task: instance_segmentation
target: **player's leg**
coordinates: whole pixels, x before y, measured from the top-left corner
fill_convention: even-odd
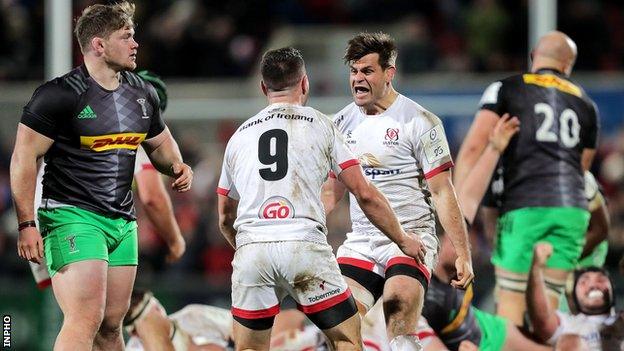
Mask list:
[[[293,260],[287,276],[289,283],[288,292],[297,303],[299,310],[305,313],[310,320],[320,329],[324,332],[333,348],[337,350],[362,350],[360,319],[354,298],[351,291],[342,276],[337,262],[329,245],[309,242],[293,242],[289,252],[305,252],[306,256],[297,260]]]
[[[361,333],[361,319],[358,313],[354,313],[353,315],[336,326],[328,329],[323,329],[323,333],[327,336],[334,350],[362,350]]]
[[[265,321],[268,328],[264,329],[253,329],[242,324],[239,319],[235,319],[233,323],[233,337],[237,351],[248,350],[256,350],[260,351],[265,350],[269,350],[271,331],[271,326],[273,322],[273,318]],[[259,325],[253,328],[261,328],[261,326]]]
[[[377,300],[382,296],[385,280],[383,276],[383,267],[376,263],[369,257],[362,254],[366,250],[370,250],[368,240],[358,241],[349,239],[337,249],[337,261],[341,272],[355,300],[358,311],[362,318],[370,310]]]
[[[106,306],[103,319],[94,341],[94,350],[124,350],[124,345],[122,331],[122,321],[128,309],[131,295],[136,273],[137,266],[116,266],[108,268],[108,272],[106,302]]]
[[[383,303],[387,334],[391,350],[418,350],[422,349],[418,336],[413,333],[416,329],[420,318],[426,292],[432,272],[438,260],[439,241],[432,233],[420,232],[421,239],[426,248],[426,255],[423,263],[418,262],[413,258],[405,256],[393,242],[380,246],[375,251],[386,267],[385,274],[386,280],[383,293]]]
[[[275,278],[277,274],[274,269],[275,261],[280,258],[274,251],[277,243],[268,242],[266,243],[253,243],[241,246],[236,251],[232,264],[233,268],[232,279],[232,306],[231,311],[233,319],[233,339],[237,350],[269,350],[271,331],[275,317],[280,311],[279,303],[282,296],[278,297]]]
[[[421,350],[421,345],[417,336],[412,333],[416,330],[417,322],[420,317],[424,299],[425,289],[420,281],[410,276],[402,275],[394,275],[387,278],[384,288],[383,301],[384,312],[386,323],[386,329],[391,350]]]
[[[510,321],[517,326],[522,326],[524,322],[524,314],[527,308],[525,295],[528,279],[528,275],[523,273],[517,273],[508,271],[495,265],[496,285],[495,296],[497,301],[496,308],[496,314]]]
[[[54,350],[92,350],[94,338],[103,319],[106,296],[106,286],[107,262],[103,260],[85,260],[66,265],[52,275],[52,285],[55,297],[63,313],[63,323],[54,345]]]
[[[92,223],[89,212],[73,207],[63,207],[54,209],[39,209],[38,214],[39,222],[44,240],[44,245],[47,267],[52,280],[53,291],[64,316],[63,325],[55,343],[55,350],[91,350],[95,335],[102,321],[106,302],[106,287],[108,263],[108,256],[105,239],[100,228]]]
[[[547,220],[543,208],[522,208],[505,213],[499,218],[494,250],[492,256],[492,262],[495,266],[496,282],[496,295],[497,309],[496,314],[507,319],[519,327],[523,325],[526,308],[525,295],[534,244],[546,236],[550,228],[550,224]]]
[[[101,226],[105,228],[109,250],[109,264],[107,284],[106,307],[103,320],[95,339],[94,350],[123,350],[124,346],[122,331],[122,321],[128,310],[136,273],[138,258],[138,238],[136,221],[130,221],[123,219],[117,219],[99,218]]]

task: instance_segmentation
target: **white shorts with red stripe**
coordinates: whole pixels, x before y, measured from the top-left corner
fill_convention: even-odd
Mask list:
[[[439,242],[436,236],[428,232],[418,233],[426,249],[424,264],[419,263],[411,257],[405,255],[396,244],[382,234],[372,234],[368,235],[349,233],[344,243],[337,250],[337,260],[344,275],[355,280],[368,290],[376,300],[382,295],[385,278],[394,275],[406,275],[413,276],[420,281],[426,290],[432,273],[438,260]]]
[[[328,244],[302,241],[282,241],[280,242],[262,242],[243,245],[237,249],[233,260],[232,289],[232,315],[240,323],[252,329],[266,329],[267,324],[272,324],[272,319],[279,311],[280,301],[289,294],[296,302],[299,310],[303,311],[320,329],[328,329],[353,316],[357,311],[351,293],[341,273],[331,248]]]

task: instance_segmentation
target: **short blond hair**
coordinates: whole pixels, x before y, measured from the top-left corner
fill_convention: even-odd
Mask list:
[[[122,2],[109,5],[96,4],[92,5],[84,9],[81,15],[77,20],[74,32],[83,53],[88,51],[90,41],[95,37],[107,38],[115,31],[123,28],[127,26],[134,27],[133,18],[135,11],[135,5],[127,1]]]

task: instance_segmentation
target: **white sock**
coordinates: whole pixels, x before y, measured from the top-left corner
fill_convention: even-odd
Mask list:
[[[390,343],[390,351],[419,351],[424,350],[420,342],[420,341],[416,335],[401,335],[393,338]]]

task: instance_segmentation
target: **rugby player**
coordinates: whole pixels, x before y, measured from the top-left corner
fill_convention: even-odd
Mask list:
[[[327,335],[332,348],[340,350],[361,350],[360,321],[351,292],[341,275],[335,258],[326,238],[325,213],[320,198],[322,185],[331,169],[352,193],[368,218],[407,255],[403,257],[419,265],[424,259],[423,244],[416,235],[407,234],[401,227],[387,200],[364,176],[358,161],[351,153],[331,121],[324,114],[305,106],[310,88],[302,55],[295,48],[283,48],[266,52],[261,63],[262,89],[270,105],[242,124],[229,141],[225,152],[218,190],[219,219],[221,231],[236,251],[233,262],[232,287],[232,314],[234,318],[234,337],[237,349],[267,350],[269,346],[269,338],[274,317],[279,311],[280,300],[287,295],[292,296],[300,309]]]
[[[577,53],[576,44],[562,32],[552,32],[542,36],[532,54],[531,72],[513,76],[491,84],[485,91],[480,103],[480,109],[460,149],[455,177],[456,186],[460,188],[488,143],[487,137],[500,117],[507,114],[518,117],[522,127],[502,156],[503,192],[496,244],[492,259],[496,269],[497,283],[497,314],[504,316],[517,325],[522,325],[525,308],[525,295],[527,276],[531,264],[532,248],[537,241],[545,240],[553,244],[556,249],[546,268],[545,275],[552,304],[556,304],[563,289],[567,275],[576,265],[582,249],[589,218],[584,190],[583,172],[589,168],[595,152],[599,126],[598,115],[595,105],[579,85],[569,78]]]
[[[413,331],[419,318],[425,293],[437,259],[439,243],[435,231],[436,211],[443,226],[451,238],[458,256],[455,264],[458,276],[450,283],[457,288],[466,288],[473,279],[472,263],[466,228],[451,180],[450,171],[453,164],[443,126],[439,118],[394,89],[392,83],[396,70],[397,49],[393,39],[385,33],[360,33],[349,41],[344,58],[350,69],[350,84],[354,102],[335,114],[334,122],[359,160],[369,181],[375,184],[388,199],[404,228],[418,234],[426,248],[425,260],[420,262],[405,256],[393,242],[379,232],[375,225],[368,220],[352,196],[350,201],[352,231],[337,252],[339,265],[358,303],[358,307],[363,316],[383,295],[384,313],[387,320],[387,332],[392,350],[419,349],[417,336],[409,334]],[[331,211],[335,203],[343,197],[345,187],[333,177],[324,187],[324,202],[327,212]]]
[[[533,332],[537,340],[551,344],[561,343],[560,338],[564,335],[572,334],[580,336],[581,342],[587,350],[620,350],[624,345],[624,328],[621,328],[622,319],[614,311],[615,301],[614,287],[606,270],[596,267],[586,267],[575,270],[569,293],[571,313],[556,310],[547,298],[547,285],[544,275],[546,263],[553,253],[553,246],[545,241],[535,245],[527,291],[527,300],[528,312]],[[611,327],[620,323],[619,329]]]
[[[63,76],[49,81],[38,88],[24,110],[18,129],[11,164],[11,187],[19,224],[18,253],[20,257],[39,263],[45,254],[55,296],[64,316],[63,325],[54,345],[54,350],[122,350],[124,346],[121,331],[121,322],[128,308],[137,265],[137,238],[131,186],[136,150],[140,144],[144,146],[151,161],[160,172],[175,178],[172,187],[177,191],[189,191],[192,180],[192,170],[183,161],[176,143],[160,116],[158,96],[153,87],[131,71],[135,69],[138,44],[134,39],[133,4],[123,2],[111,5],[94,5],[86,8],[76,22],[75,32],[85,63]],[[34,197],[38,159],[42,156],[46,163],[43,181],[43,200],[37,214],[42,234],[37,230],[34,218]]]

